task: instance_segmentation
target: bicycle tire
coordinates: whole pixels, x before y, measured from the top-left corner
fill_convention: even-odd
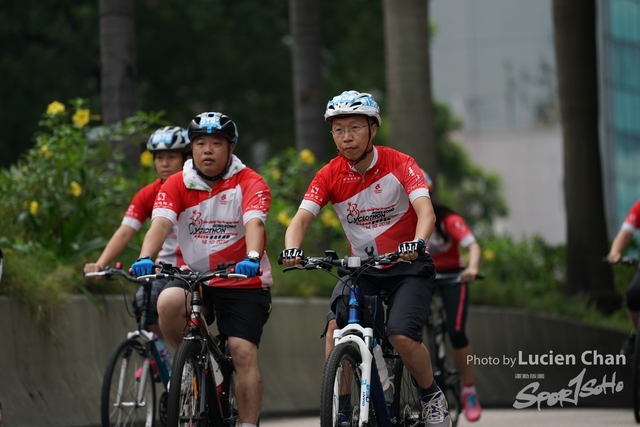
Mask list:
[[[394,425],[402,427],[410,427],[425,426],[422,415],[422,406],[417,383],[411,374],[404,366],[402,361],[399,357],[394,364],[394,379],[393,383],[394,389],[394,399],[391,406],[392,418]]]
[[[167,426],[202,427],[223,426],[220,414],[219,407],[210,403],[218,401],[210,373],[203,373],[203,367],[200,361],[201,357],[202,342],[198,340],[184,340],[177,349],[172,367],[172,371],[169,386],[169,393],[167,401]],[[201,402],[204,398],[204,411],[200,413]],[[204,376],[204,384],[201,383]],[[204,353],[207,358],[208,353]]]
[[[351,345],[344,343],[336,346],[331,352],[326,362],[322,380],[320,424],[321,427],[333,427],[359,425],[359,414],[361,383],[361,357],[357,349]],[[340,399],[341,395],[350,401],[342,409],[342,414],[348,418],[339,423]],[[372,405],[370,405],[368,426],[374,426],[378,425]],[[346,394],[341,392],[347,390]]]
[[[142,368],[145,361],[151,359],[148,349],[139,341],[135,339],[128,339],[121,342],[113,351],[107,364],[103,381],[101,395],[101,419],[103,427],[109,427],[113,426],[122,427],[138,425],[155,426],[155,407],[156,403],[155,386],[150,368],[143,385],[136,377],[137,370]],[[136,400],[141,386],[143,387],[143,397],[141,401]]]
[[[634,348],[634,353],[632,356],[632,367],[633,371],[632,375],[633,381],[633,400],[634,416],[636,423],[640,423],[640,339],[636,336]],[[640,327],[640,320],[638,325]]]
[[[229,347],[224,340],[221,344],[223,352],[228,361],[217,361],[220,365],[223,376],[223,381],[222,394],[220,398],[222,413],[223,423],[225,427],[237,427],[241,426],[241,423],[235,395],[235,381],[236,375],[234,367],[228,360],[231,360]]]

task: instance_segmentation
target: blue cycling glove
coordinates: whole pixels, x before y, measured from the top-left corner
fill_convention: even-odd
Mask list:
[[[133,276],[139,276],[151,274],[154,272],[155,265],[153,261],[148,256],[137,259],[132,265],[131,269]]]
[[[253,277],[257,275],[259,270],[260,265],[259,260],[252,259],[245,257],[243,261],[239,262],[235,267],[235,273],[240,274],[246,275],[248,277]]]

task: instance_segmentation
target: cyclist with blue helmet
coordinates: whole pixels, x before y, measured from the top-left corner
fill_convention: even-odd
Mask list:
[[[330,124],[338,155],[316,174],[285,234],[285,248],[280,257],[284,265],[292,266],[299,262],[303,254],[300,248],[310,225],[325,204],[331,203],[342,225],[354,256],[364,257],[369,246],[378,254],[398,251],[403,259],[411,263],[400,263],[384,268],[372,268],[364,271],[359,278],[363,295],[374,295],[385,289],[389,296],[389,304],[386,335],[419,385],[423,409],[422,414],[426,425],[444,427],[451,425],[446,398],[434,380],[428,349],[422,342],[422,331],[425,325],[431,300],[431,292],[435,269],[425,243],[433,231],[435,220],[428,189],[420,169],[413,158],[389,147],[374,146],[373,141],[381,122],[379,105],[370,94],[353,91],[345,91],[328,102],[324,117]],[[327,320],[329,329],[337,327],[333,302],[350,289],[340,282],[334,290]],[[341,422],[349,424],[348,403],[349,395],[340,396],[339,409]],[[327,333],[326,356],[334,346],[331,334]]]
[[[116,230],[96,262],[84,264],[84,273],[101,271],[121,254],[147,219],[151,218],[152,211],[155,198],[162,184],[173,174],[181,171],[185,161],[191,154],[191,145],[182,128],[175,126],[166,126],[158,129],[150,135],[145,148],[153,155],[154,168],[159,177],[154,182],[142,188],[133,198],[125,214],[120,227]],[[177,242],[177,237],[174,228],[164,241],[156,262],[166,262],[174,264],[182,264],[182,257]],[[153,282],[150,304],[150,311],[147,318],[147,323],[151,331],[162,337],[158,324],[158,317],[156,305],[159,294],[167,282],[164,278]],[[142,312],[143,296],[143,290],[141,286],[136,293],[133,303],[135,315],[140,316]]]
[[[216,318],[219,332],[227,337],[236,372],[235,395],[240,418],[244,427],[256,426],[259,417],[263,396],[262,378],[258,367],[257,352],[264,326],[269,318],[271,307],[270,287],[272,280],[270,264],[264,248],[266,240],[265,223],[271,200],[270,190],[260,175],[243,164],[233,152],[238,142],[237,125],[227,116],[218,112],[205,112],[195,117],[188,126],[188,136],[192,143],[193,158],[185,163],[182,173],[170,177],[158,193],[153,210],[151,226],[145,237],[139,258],[131,267],[133,274],[138,276],[152,273],[155,264],[151,259],[160,249],[162,243],[173,226],[177,227],[178,241],[187,268],[202,273],[215,269],[218,264],[236,260],[235,272],[246,275],[247,279],[215,278],[202,288],[202,309],[209,324]],[[158,302],[160,326],[168,342],[176,349],[179,345],[188,322],[183,281],[176,280],[169,283],[161,293]]]

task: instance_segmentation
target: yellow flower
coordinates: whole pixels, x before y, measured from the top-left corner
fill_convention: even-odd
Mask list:
[[[34,216],[38,213],[39,207],[39,203],[36,201],[31,201],[29,205],[29,212],[30,212],[32,216]]]
[[[330,228],[339,229],[341,225],[333,210],[329,209],[324,209],[320,215],[320,220],[324,227]]]
[[[126,183],[126,181],[124,177],[120,177],[118,181],[119,185],[120,185],[124,186]]]
[[[73,123],[79,128],[83,128],[88,122],[89,124],[90,116],[90,110],[88,109],[78,109],[75,113],[72,118]]]
[[[56,115],[57,114],[61,114],[65,112],[65,105],[57,101],[54,101],[48,105],[46,112],[48,114]]]
[[[315,161],[315,157],[313,153],[308,149],[303,149],[299,154],[300,157],[303,162],[309,164],[313,164]]]
[[[277,182],[280,181],[281,177],[281,173],[278,169],[274,169],[271,174],[272,178]]]
[[[78,197],[81,195],[82,191],[82,189],[80,185],[76,181],[72,181],[70,185],[71,189],[71,193],[72,193],[74,197]]]
[[[495,255],[493,251],[490,249],[488,249],[483,252],[483,258],[487,261],[492,261],[495,259]]]
[[[48,145],[44,145],[41,147],[41,151],[45,158],[51,158],[53,155],[53,153],[49,150]]]
[[[140,156],[140,164],[145,167],[150,167],[153,163],[153,155],[148,151],[144,151]]]
[[[280,224],[286,227],[288,227],[292,219],[288,214],[286,211],[280,211],[277,216],[277,219]]]

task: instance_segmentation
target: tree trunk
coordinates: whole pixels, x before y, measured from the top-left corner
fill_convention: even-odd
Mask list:
[[[438,169],[435,144],[433,106],[431,86],[428,0],[383,0],[386,82],[388,122],[382,124],[389,127],[389,145],[413,157],[421,167],[427,171],[433,180],[437,179]]]
[[[564,157],[564,188],[567,217],[567,276],[566,291],[568,295],[585,294],[606,314],[620,307],[621,298],[615,294],[611,268],[600,260],[608,253],[608,244],[603,200],[598,121],[598,89],[596,33],[596,0],[553,0],[554,36],[563,137]]]
[[[289,11],[290,29],[293,40],[292,51],[293,84],[295,119],[296,149],[310,149],[319,161],[327,161],[327,142],[328,128],[323,122],[322,118],[324,113],[326,102],[324,98],[321,70],[322,65],[321,52],[320,0],[289,0]]]
[[[137,72],[135,37],[134,4],[133,0],[99,0],[100,26],[101,76],[101,95],[103,124],[107,125],[118,122],[135,114],[138,109]],[[139,164],[140,147],[129,145],[121,146],[122,142],[118,141],[112,141],[114,150],[123,149],[127,160],[136,169]]]

